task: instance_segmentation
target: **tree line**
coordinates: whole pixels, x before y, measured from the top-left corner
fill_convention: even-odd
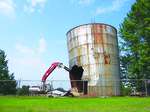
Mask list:
[[[136,0],[136,1],[132,6],[130,11],[124,19],[123,23],[120,26],[119,32],[120,42],[120,58],[121,78],[124,79],[139,79],[136,81],[137,80],[133,80],[131,84],[135,87],[137,91],[145,91],[145,84],[146,84],[148,88],[148,92],[150,93],[150,49],[150,0]],[[142,78],[143,79],[149,79],[145,81],[147,82],[143,82]]]
[[[2,50],[0,50],[0,95],[16,95],[14,94],[21,95],[29,95],[29,86],[24,86],[23,84],[22,88],[17,88],[17,82],[14,77],[14,73],[10,73],[8,69],[8,60],[6,59],[6,55],[4,51]]]

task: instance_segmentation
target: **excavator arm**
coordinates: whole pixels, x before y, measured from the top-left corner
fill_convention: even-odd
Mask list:
[[[60,67],[58,68],[62,68],[69,72],[70,72],[70,69],[67,67],[63,65],[64,64],[59,62],[56,62],[52,63],[50,67],[49,67],[45,73],[42,78],[42,84],[43,82],[41,90],[44,91],[46,91],[46,83],[45,83],[47,78],[48,78],[55,69],[55,68]]]
[[[45,73],[42,78],[42,82],[45,82],[47,78],[53,71],[59,64],[59,62],[56,62],[52,63],[50,67],[49,67]]]
[[[49,75],[53,72],[56,67],[64,68],[65,70],[69,72],[71,70],[69,68],[63,65],[64,64],[59,62],[55,62],[51,64],[51,65],[45,73],[42,78],[42,82],[45,82]]]

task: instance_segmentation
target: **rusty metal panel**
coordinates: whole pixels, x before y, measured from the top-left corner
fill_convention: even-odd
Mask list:
[[[94,92],[99,95],[119,95],[119,82],[115,82],[120,79],[119,78],[119,65],[118,48],[117,37],[117,33],[116,29],[112,26],[106,24],[96,23],[90,23],[92,24],[87,24],[78,26],[70,30],[67,34],[67,41],[69,56],[69,66],[71,67],[76,64],[82,66],[84,69],[84,71],[82,79],[86,79],[89,81],[88,83],[89,88],[90,86],[89,93],[93,91]]]

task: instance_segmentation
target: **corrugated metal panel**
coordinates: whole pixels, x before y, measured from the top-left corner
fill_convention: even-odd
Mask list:
[[[76,64],[81,66],[84,68],[83,79],[88,79],[89,93],[95,90],[97,90],[96,94],[103,95],[114,95],[118,95],[119,93],[119,89],[118,82],[114,81],[115,80],[119,80],[119,66],[118,49],[117,38],[116,29],[110,25],[94,23],[93,24],[89,24],[83,25],[76,27],[67,33],[67,40],[69,55],[69,63],[70,67],[71,67]],[[94,90],[91,88],[93,86]]]

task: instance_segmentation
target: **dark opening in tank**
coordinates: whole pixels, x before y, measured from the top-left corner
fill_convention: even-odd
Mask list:
[[[71,69],[69,73],[70,78],[71,82],[71,87],[73,88],[77,88],[79,92],[84,92],[82,93],[87,94],[87,81],[84,81],[81,79],[84,71],[85,70],[81,67],[83,66],[80,66],[74,65]]]

